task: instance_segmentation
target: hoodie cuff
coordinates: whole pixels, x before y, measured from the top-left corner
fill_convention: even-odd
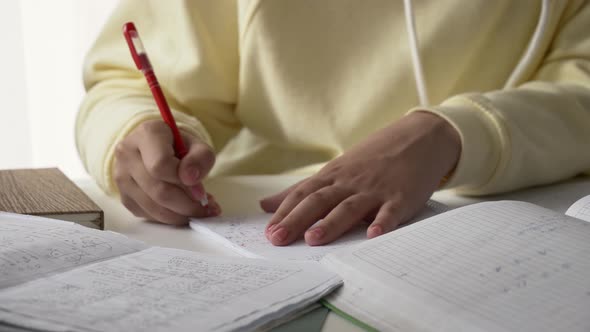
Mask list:
[[[161,116],[158,110],[151,110],[138,113],[138,114],[130,119],[123,127],[108,149],[105,158],[103,166],[103,173],[104,183],[107,183],[104,189],[108,194],[118,195],[119,191],[113,176],[114,170],[114,155],[116,145],[142,123],[149,120],[161,119]],[[211,137],[210,137],[200,122],[194,118],[179,111],[171,110],[177,124],[178,129],[186,134],[187,134],[197,137],[213,148]]]
[[[118,195],[118,190],[113,175],[114,157],[116,145],[139,125],[145,121],[161,119],[159,111],[154,108],[153,101],[139,98],[125,100],[119,100],[101,105],[91,113],[86,122],[93,125],[82,129],[77,143],[81,157],[88,171],[103,191],[110,195]],[[213,142],[203,126],[196,118],[176,110],[172,110],[179,129],[186,133],[198,137],[211,146]]]
[[[501,127],[501,122],[496,113],[467,97],[455,97],[438,106],[428,107],[421,107],[410,110],[409,113],[417,111],[425,111],[438,115],[450,123],[459,133],[462,146],[461,155],[454,171],[440,189],[453,188],[463,194],[479,194],[497,173],[502,159],[502,152],[506,146],[505,139],[505,130]]]

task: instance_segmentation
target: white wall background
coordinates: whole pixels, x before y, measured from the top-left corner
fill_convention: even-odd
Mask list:
[[[0,57],[0,168],[7,168],[28,166],[32,164],[32,148],[28,116],[27,100],[23,52],[24,50],[20,14],[20,2],[0,0]]]
[[[58,167],[73,179],[87,176],[78,158],[75,147],[74,132],[75,118],[84,93],[82,82],[82,65],[84,56],[117,2],[117,0],[0,0],[0,79],[0,168],[45,167]]]

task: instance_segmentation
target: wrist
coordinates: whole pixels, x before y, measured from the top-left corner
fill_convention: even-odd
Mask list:
[[[437,114],[426,111],[417,111],[407,115],[415,117],[422,123],[421,127],[428,132],[433,149],[433,153],[437,156],[437,161],[441,166],[441,171],[443,171],[443,177],[441,184],[445,182],[452,174],[460,158],[462,148],[461,137],[457,129],[448,121]]]

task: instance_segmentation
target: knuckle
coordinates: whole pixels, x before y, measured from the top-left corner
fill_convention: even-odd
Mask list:
[[[163,182],[158,182],[158,183],[154,185],[151,189],[151,195],[156,202],[161,203],[165,203],[169,201],[171,196],[171,191],[170,185],[167,184]]]
[[[320,174],[328,176],[333,176],[341,172],[343,168],[342,164],[335,162],[337,160],[336,158],[333,162],[329,163],[323,168],[320,170]]]
[[[116,184],[120,187],[124,187],[126,183],[128,178],[127,175],[122,168],[118,167],[116,167],[113,171],[113,178]]]
[[[360,194],[356,193],[356,189],[347,184],[337,183],[338,184],[334,184],[331,186],[335,193],[344,194],[348,196],[351,196],[355,194],[355,192],[357,196]]]
[[[162,157],[157,157],[159,158],[154,159],[154,161],[149,163],[149,165],[146,165],[146,168],[149,173],[152,177],[158,178],[162,178],[166,175],[166,170],[169,164],[167,159]]]
[[[123,160],[126,156],[127,152],[127,145],[124,139],[123,141],[121,141],[115,146],[115,150],[114,152],[115,158],[119,160]]]
[[[319,188],[328,186],[333,184],[334,182],[332,178],[327,176],[315,176],[306,181],[305,185],[309,186],[313,188]]]
[[[293,190],[291,194],[292,197],[297,200],[302,200],[307,194],[304,190],[300,188],[297,188]]]
[[[157,120],[154,120],[150,121],[146,121],[141,124],[140,124],[138,129],[143,133],[149,135],[159,133],[162,131],[162,125],[161,121]]]
[[[309,199],[316,202],[323,203],[321,202],[326,202],[328,199],[327,195],[324,193],[320,191],[316,191],[308,196],[308,200]]]
[[[347,199],[349,200],[346,200],[341,203],[342,207],[345,211],[355,211],[358,207],[358,203],[357,201],[352,199]]]

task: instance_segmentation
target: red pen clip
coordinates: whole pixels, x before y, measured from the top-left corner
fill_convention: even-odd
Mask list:
[[[183,141],[167,102],[159,84],[142,42],[135,26],[131,21],[123,25],[123,33],[131,53],[131,55],[137,67],[144,75],[164,121],[168,125],[172,131],[174,139],[174,148],[177,157],[181,159],[186,155],[188,151]]]
[[[152,67],[142,42],[137,31],[135,25],[131,22],[127,22],[123,27],[123,33],[128,45],[133,59],[137,67],[137,69],[143,72],[147,70],[152,70]]]

